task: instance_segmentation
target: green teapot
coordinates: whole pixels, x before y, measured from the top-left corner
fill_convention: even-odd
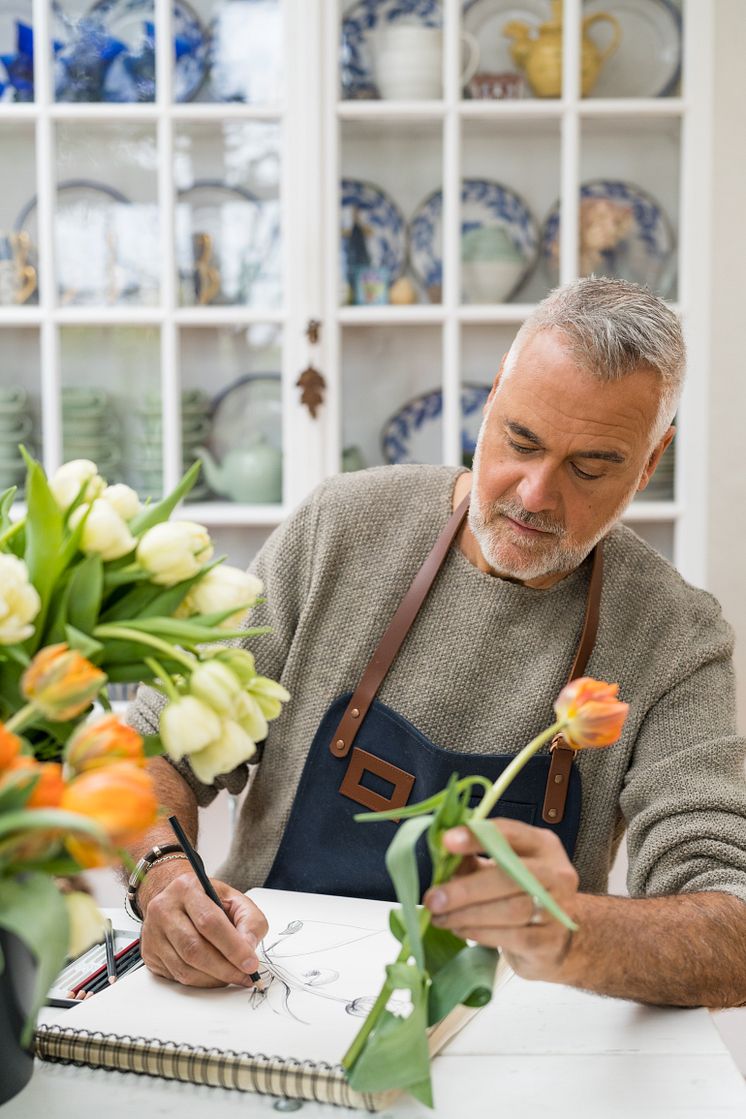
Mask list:
[[[282,499],[282,453],[263,436],[257,436],[240,447],[230,449],[224,456],[220,464],[216,462],[210,451],[204,447],[197,448],[197,453],[203,462],[206,479],[210,487],[215,493],[236,502],[251,504],[280,503]]]

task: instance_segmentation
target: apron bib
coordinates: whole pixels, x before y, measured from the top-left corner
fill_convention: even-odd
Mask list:
[[[338,697],[327,710],[317,730],[307,757],[286,828],[265,886],[272,888],[395,901],[393,888],[385,866],[385,854],[397,827],[396,821],[354,822],[354,816],[364,810],[379,811],[421,801],[445,787],[454,771],[461,777],[480,774],[494,782],[515,755],[464,754],[437,746],[405,718],[375,697],[456,537],[468,509],[468,496],[451,516],[394,615],[354,692]],[[492,815],[510,817],[555,831],[571,858],[579,829],[582,795],[580,775],[573,761],[574,753],[558,735],[549,753],[532,757],[494,808]],[[569,680],[581,676],[593,647],[598,624],[603,564],[601,543],[595,548],[583,629]],[[430,882],[430,861],[424,835],[416,847],[421,884]]]

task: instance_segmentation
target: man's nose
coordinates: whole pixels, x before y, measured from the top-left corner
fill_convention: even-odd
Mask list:
[[[526,511],[534,513],[556,510],[558,503],[558,493],[554,473],[549,464],[534,463],[527,466],[523,476],[517,488],[517,493]]]

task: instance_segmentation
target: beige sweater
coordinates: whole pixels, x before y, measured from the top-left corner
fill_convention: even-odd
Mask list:
[[[631,710],[620,742],[605,750],[581,752],[578,759],[583,787],[582,819],[574,859],[585,892],[605,892],[615,849],[627,828],[630,894],[637,896],[720,889],[746,898],[746,788],[743,740],[735,735],[732,634],[712,596],[687,584],[675,570],[630,530],[618,524],[608,535],[599,632],[586,674],[617,683]],[[264,579],[266,603],[252,612],[251,624],[269,624],[274,632],[251,642],[261,672],[281,680],[293,698],[270,728],[260,764],[256,766],[222,876],[242,891],[265,881],[286,824],[309,745],[328,705],[341,693],[353,690],[385,627],[448,516],[457,469],[447,467],[405,466],[379,468],[327,480],[269,539],[251,567]],[[548,590],[535,590],[479,572],[453,547],[378,696],[402,714],[439,746],[468,753],[513,753],[553,720],[552,703],[568,676],[582,624],[588,578],[588,563]],[[240,792],[249,773],[245,765],[209,788],[198,783],[185,763],[179,766],[204,806],[221,787]],[[132,723],[146,733],[157,729],[158,695],[143,687],[130,713]]]

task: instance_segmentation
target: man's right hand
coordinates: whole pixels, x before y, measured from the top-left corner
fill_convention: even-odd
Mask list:
[[[142,885],[138,899],[144,915],[140,948],[143,959],[150,970],[156,974],[190,986],[210,988],[234,984],[252,987],[251,973],[260,967],[255,947],[269,929],[264,915],[250,899],[224,882],[210,879],[224,907],[224,912],[205,894],[192,870],[185,871],[170,862],[152,868]]]

